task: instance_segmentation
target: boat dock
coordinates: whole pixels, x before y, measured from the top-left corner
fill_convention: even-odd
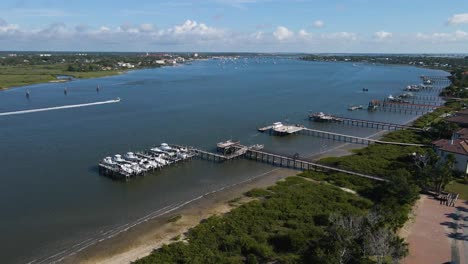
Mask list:
[[[295,169],[300,170],[310,170],[328,172],[338,172],[370,179],[378,181],[388,181],[388,180],[378,177],[355,172],[334,167],[327,166],[312,162],[293,158],[275,154],[259,150],[255,150],[249,149],[246,153],[244,157],[248,159],[273,165],[273,166],[277,166]]]
[[[325,138],[332,140],[343,141],[348,143],[359,144],[363,144],[368,145],[373,143],[394,145],[405,146],[413,146],[424,147],[427,145],[419,144],[408,143],[394,142],[390,142],[384,141],[368,138],[354,136],[331,132],[308,128],[301,126],[300,128],[289,134],[296,134],[298,133],[311,136],[315,136]],[[360,124],[364,125],[373,126],[371,125],[382,127],[384,126],[403,129],[404,125],[400,125],[394,124],[369,121],[360,121]],[[346,122],[353,124],[359,122],[359,120],[348,119]],[[277,133],[273,135],[278,135]]]
[[[384,101],[378,106],[385,107],[399,107],[409,109],[423,109],[432,110],[436,109],[440,107],[439,105],[429,104],[417,104],[413,103],[397,102],[388,101]]]
[[[343,121],[341,123],[348,125],[360,126],[361,127],[375,128],[385,130],[396,130],[407,129],[420,131],[424,131],[423,129],[414,127],[412,126],[393,123],[384,122],[368,120],[345,117],[338,116],[336,117]]]
[[[283,124],[280,122],[275,122],[273,125],[260,128],[258,128],[258,131],[263,132],[269,131],[271,135],[272,134],[283,136],[286,135],[294,134],[304,129],[304,126],[300,125],[287,125]]]
[[[378,181],[389,181],[382,178],[320,164],[309,161],[297,159],[299,157],[290,157],[267,152],[262,150],[264,146],[258,144],[250,146],[241,145],[238,141],[227,140],[229,141],[217,143],[218,150],[225,152],[228,148],[227,154],[220,154],[207,151],[192,147],[177,145],[170,145],[171,149],[183,150],[191,154],[182,159],[174,159],[173,162],[169,162],[163,166],[154,167],[144,171],[154,171],[168,165],[174,164],[179,161],[188,160],[196,157],[210,161],[218,162],[222,162],[244,158],[277,166],[299,170],[309,170],[329,172],[337,172],[366,178]],[[99,163],[99,170],[100,174],[116,179],[123,180],[128,180],[138,175],[143,175],[143,172],[138,173],[128,170],[122,168],[122,164],[126,164],[136,166],[137,163],[130,161],[121,161],[114,158],[111,160],[117,160],[114,165],[105,159]],[[134,155],[145,160],[155,160],[155,156],[150,153],[158,151],[151,150],[147,152],[139,152]],[[219,149],[219,147],[225,147],[225,149]],[[162,150],[162,153],[167,152]]]
[[[142,176],[149,172],[161,169],[167,166],[184,161],[190,160],[199,154],[189,149],[175,145],[169,145],[164,143],[158,148],[152,148],[148,150],[140,152],[128,152],[122,156],[122,155],[117,154],[111,157],[110,156],[105,158],[98,163],[99,174],[118,180],[129,180],[137,176]]]
[[[324,138],[332,140],[343,141],[348,143],[357,144],[363,144],[368,145],[373,143],[382,144],[392,145],[405,146],[409,146],[426,147],[426,145],[420,144],[407,143],[397,142],[391,142],[374,139],[354,136],[337,133],[319,130],[313,129],[305,128],[300,132],[305,135],[314,136]]]

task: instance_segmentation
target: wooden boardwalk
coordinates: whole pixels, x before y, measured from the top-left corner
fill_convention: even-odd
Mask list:
[[[410,146],[425,147],[428,145],[418,144],[409,143],[393,142],[389,142],[375,139],[359,137],[331,132],[313,129],[305,128],[299,132],[310,136],[315,136],[329,139],[334,140],[343,141],[348,143],[359,144],[363,144],[368,145],[372,143],[385,144],[391,145],[406,146]]]
[[[374,128],[388,130],[396,130],[407,129],[419,131],[424,131],[423,129],[414,127],[412,126],[393,123],[383,122],[370,120],[358,119],[347,117],[336,116],[336,118],[337,118],[343,121],[341,123],[348,125],[351,125],[363,127]]]
[[[234,147],[237,149],[233,154],[227,155],[222,155],[206,151],[191,147],[186,147],[190,150],[198,154],[199,158],[217,162],[222,162],[242,158],[270,164],[276,166],[285,167],[300,170],[309,170],[329,172],[338,172],[361,177],[379,181],[388,181],[388,180],[378,177],[342,169],[319,164],[313,162],[296,159],[289,157],[266,152],[261,150],[257,150],[237,143]]]
[[[328,172],[338,172],[379,181],[388,181],[388,180],[378,177],[342,169],[319,164],[308,161],[301,160],[279,155],[274,154],[263,151],[249,149],[246,153],[244,157],[248,159],[260,162],[271,164],[271,165],[289,168],[301,170],[310,170]]]

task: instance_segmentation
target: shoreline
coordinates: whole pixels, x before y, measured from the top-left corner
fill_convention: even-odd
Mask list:
[[[250,178],[242,182],[233,184],[211,192],[194,199],[171,211],[136,225],[131,228],[112,237],[101,241],[63,258],[62,263],[129,263],[149,255],[153,250],[174,242],[182,240],[174,240],[175,236],[183,238],[185,233],[205,219],[215,215],[223,215],[251,200],[243,194],[255,188],[267,188],[288,177],[297,175],[301,171],[277,167],[273,167],[270,171]],[[309,156],[306,160],[316,161],[328,157],[339,157],[353,154],[352,150],[366,147],[366,145],[349,143],[344,143],[331,149]],[[391,131],[381,130],[367,137],[378,139]],[[410,124],[420,117],[418,115],[403,124]],[[180,220],[172,222],[170,219],[181,216]],[[234,199],[236,203],[231,203]]]
[[[61,83],[66,83],[70,82],[74,80],[87,79],[93,79],[104,78],[108,77],[117,76],[125,74],[129,72],[129,70],[123,70],[125,71],[121,71],[115,72],[111,74],[100,76],[83,77],[79,78],[72,76],[74,78],[70,79],[55,79],[48,81],[32,82],[28,84],[25,84],[17,86],[12,86],[0,88],[0,92],[18,88],[21,88],[33,85],[45,84],[52,83],[50,84]]]

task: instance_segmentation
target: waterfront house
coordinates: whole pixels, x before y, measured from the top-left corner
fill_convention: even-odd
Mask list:
[[[468,128],[464,128],[454,133],[453,139],[442,139],[432,142],[433,147],[437,155],[443,160],[450,154],[454,155],[456,160],[455,167],[456,170],[461,172],[468,173]]]

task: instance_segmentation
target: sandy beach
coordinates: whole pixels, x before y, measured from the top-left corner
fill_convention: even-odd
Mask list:
[[[244,193],[254,188],[264,188],[272,185],[288,176],[296,175],[299,171],[280,168],[273,168],[268,173],[260,175],[256,175],[253,179],[215,193],[209,194],[189,204],[167,214],[136,226],[112,238],[103,241],[65,259],[63,263],[128,263],[150,254],[152,250],[166,244],[173,242],[173,238],[184,233],[205,219],[213,215],[223,214],[240,205],[250,200],[246,197],[242,197]],[[180,215],[181,219],[171,223],[170,219]],[[235,199],[235,202],[229,202]]]
[[[254,188],[265,188],[274,184],[278,181],[290,176],[297,175],[300,171],[288,169],[271,167],[273,169],[263,175],[257,175],[246,181],[229,187],[223,190],[206,195],[178,209],[134,227],[123,233],[94,245],[64,259],[64,263],[129,263],[150,254],[153,250],[175,241],[178,236],[183,240],[183,234],[193,227],[200,223],[202,220],[214,215],[224,214],[250,200],[242,194]],[[352,154],[351,150],[366,147],[360,144],[344,143],[336,147],[307,158],[309,160],[319,160],[326,157],[338,157]],[[368,137],[378,139],[390,131],[382,130]],[[181,216],[179,220],[171,223],[170,218]],[[406,123],[408,124],[414,121],[414,119]],[[237,200],[234,202],[229,202],[233,200]]]

